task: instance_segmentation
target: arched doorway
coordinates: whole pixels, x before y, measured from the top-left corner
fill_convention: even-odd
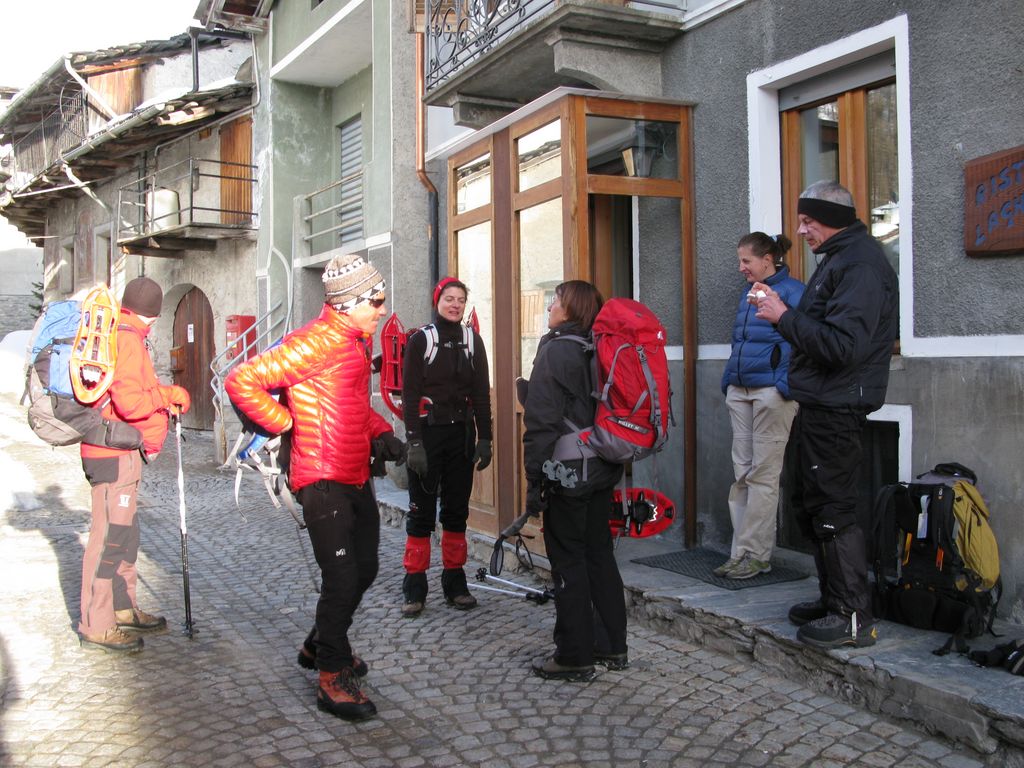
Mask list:
[[[214,324],[212,308],[208,299],[199,288],[193,287],[182,298],[175,309],[170,356],[173,383],[183,387],[188,391],[193,404],[182,420],[182,425],[190,428],[212,430],[214,425],[214,413],[211,384],[212,373],[210,367],[214,352]]]

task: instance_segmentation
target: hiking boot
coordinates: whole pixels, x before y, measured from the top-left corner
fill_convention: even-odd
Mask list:
[[[738,580],[748,579],[771,571],[771,562],[758,560],[749,555],[749,553],[744,555],[739,563],[725,574],[726,578]]]
[[[165,630],[168,626],[165,617],[149,614],[137,608],[131,608],[114,611],[115,619],[118,628],[126,632],[157,632]]]
[[[442,571],[441,583],[447,604],[460,610],[468,610],[477,606],[477,599],[470,593],[464,570],[460,568],[447,568]]]
[[[713,575],[720,577],[724,577],[734,568],[739,565],[742,559],[741,557],[731,557],[719,566],[712,570]]]
[[[533,672],[541,678],[549,680],[559,680],[575,682],[588,682],[596,678],[596,671],[594,665],[584,666],[573,666],[563,665],[557,662],[553,656],[542,662],[534,662],[532,666]]]
[[[824,618],[828,615],[828,611],[822,599],[820,598],[815,600],[798,603],[794,605],[789,609],[788,616],[790,622],[798,626],[804,625],[809,622]]]
[[[114,627],[99,635],[88,635],[82,634],[80,638],[80,646],[88,648],[95,648],[110,652],[122,652],[129,653],[141,651],[143,647],[143,638],[136,636],[130,635],[118,627]]]
[[[298,665],[306,669],[312,670],[316,668],[316,650],[304,644],[300,648],[298,653],[297,660]],[[351,668],[357,677],[365,677],[368,673],[368,666],[364,660],[353,654],[353,663]]]
[[[594,664],[603,666],[610,671],[621,671],[629,668],[628,653],[606,653],[595,651],[593,654]]]
[[[877,638],[877,629],[873,621],[861,622],[855,613],[849,617],[834,613],[830,613],[824,617],[809,622],[800,627],[797,633],[797,639],[811,646],[824,649],[838,648],[843,646],[864,647],[873,645]]]
[[[377,711],[375,706],[361,691],[353,670],[349,667],[337,672],[320,671],[317,698],[317,708],[342,719],[353,721],[362,720],[376,715]]]
[[[403,591],[404,603],[401,609],[404,618],[413,618],[419,616],[424,609],[428,588],[426,574],[422,572],[406,573],[403,580]]]
[[[455,608],[461,610],[468,610],[477,606],[478,602],[475,597],[468,592],[464,594],[460,594],[452,596],[446,596],[446,603]]]
[[[424,601],[406,601],[401,608],[402,615],[406,618],[414,618],[419,616],[424,609],[425,605]]]

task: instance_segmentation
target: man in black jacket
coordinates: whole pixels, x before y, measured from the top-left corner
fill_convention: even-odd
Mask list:
[[[888,382],[890,357],[898,332],[898,280],[882,249],[857,217],[851,193],[836,182],[818,181],[802,193],[798,202],[799,231],[820,260],[796,309],[788,309],[771,288],[758,282],[751,292],[764,291],[765,297],[752,299],[758,306],[757,316],[771,321],[794,348],[789,373],[790,392],[801,407],[790,432],[797,468],[795,500],[799,527],[812,542],[822,598],[792,606],[788,618],[801,627],[796,636],[804,643],[823,648],[872,645],[878,636],[871,610],[864,535],[857,521],[857,482],[862,459],[861,434],[867,415],[883,405]]]

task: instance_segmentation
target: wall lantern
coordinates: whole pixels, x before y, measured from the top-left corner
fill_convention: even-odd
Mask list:
[[[665,139],[663,130],[659,125],[642,120],[638,120],[635,125],[632,142],[621,150],[622,158],[627,176],[636,177],[649,177],[651,172],[654,160],[659,156],[665,156]]]

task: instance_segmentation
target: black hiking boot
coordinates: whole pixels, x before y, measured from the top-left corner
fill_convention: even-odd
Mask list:
[[[426,573],[406,573],[403,582],[403,596],[404,600],[401,610],[402,615],[406,618],[414,618],[420,615],[424,609],[428,588]]]
[[[469,591],[464,570],[460,567],[442,570],[442,587],[447,604],[460,610],[468,610],[477,606],[477,600]]]
[[[629,668],[628,652],[619,653],[601,652],[594,650],[593,657],[595,665],[600,665],[611,671],[621,671]]]
[[[299,666],[309,670],[313,670],[317,668],[316,662],[317,654],[315,646],[309,638],[300,647],[297,657],[297,662]],[[356,676],[362,678],[368,674],[368,665],[363,659],[354,654],[352,655],[353,663],[351,668]]]
[[[790,622],[797,626],[801,626],[809,622],[824,618],[828,615],[828,611],[822,599],[820,598],[815,600],[798,603],[794,605],[789,609],[788,616]]]
[[[589,682],[596,677],[596,671],[594,665],[582,666],[572,666],[560,664],[553,656],[541,662],[534,662],[532,666],[533,672],[538,676],[547,680],[558,680],[574,682]]]
[[[877,629],[873,620],[864,621],[858,620],[856,612],[849,617],[830,612],[827,616],[806,623],[797,631],[797,639],[811,646],[824,649],[838,648],[843,646],[864,647],[874,645],[877,638]]]

